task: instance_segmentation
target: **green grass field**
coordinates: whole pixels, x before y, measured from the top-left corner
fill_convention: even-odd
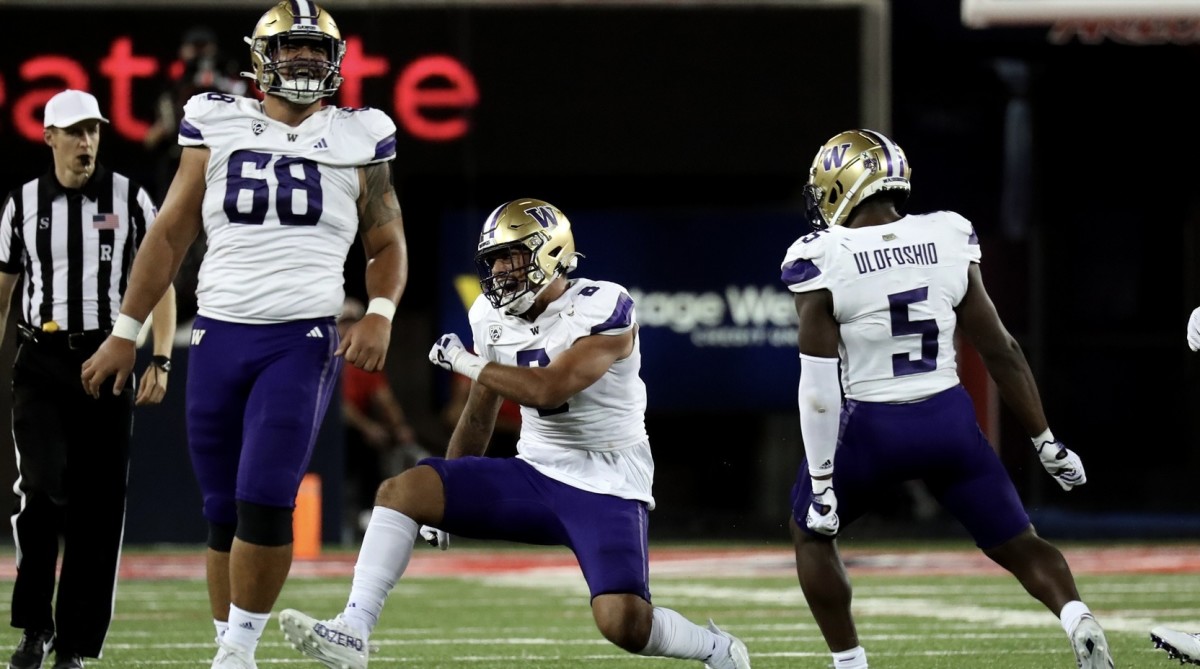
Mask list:
[[[594,628],[587,605],[587,588],[565,551],[538,552],[470,545],[443,553],[419,548],[410,572],[393,593],[372,642],[379,646],[370,667],[578,669],[700,667],[700,663],[676,662],[629,655],[606,643]],[[1025,668],[1074,668],[1074,657],[1056,618],[1026,595],[1012,577],[973,561],[976,554],[956,542],[926,561],[908,548],[846,549],[856,590],[855,609],[872,667],[900,669]],[[786,547],[774,545],[759,551],[747,546],[725,555],[674,551],[652,562],[651,584],[656,604],[673,608],[698,622],[710,617],[747,642],[756,669],[798,669],[830,666],[829,656],[796,584]],[[1200,631],[1200,573],[1159,557],[1142,555],[1123,571],[1114,555],[1078,545],[1065,552],[1077,567],[1080,590],[1105,627],[1119,668],[1171,666],[1164,652],[1154,649],[1146,632],[1152,624],[1171,623]],[[214,651],[205,588],[198,572],[186,578],[148,578],[143,564],[143,574],[122,574],[115,618],[103,659],[88,667],[208,667]],[[320,570],[299,561],[276,609],[296,607],[323,618],[340,611],[348,590],[353,553],[334,553]],[[258,651],[258,666],[317,667],[287,646],[274,620]],[[11,578],[0,580],[1,605],[7,615]],[[131,550],[125,558],[125,571],[147,558]],[[1173,556],[1198,554],[1200,546],[1175,547]],[[493,566],[488,560],[497,555],[511,559]]]

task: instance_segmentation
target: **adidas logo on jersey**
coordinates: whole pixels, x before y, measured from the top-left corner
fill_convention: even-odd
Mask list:
[[[328,147],[328,145],[325,138],[321,138],[317,143],[313,145],[312,149],[324,149]]]
[[[307,333],[306,337],[313,338],[324,338],[324,336],[320,328],[321,327],[315,327]]]

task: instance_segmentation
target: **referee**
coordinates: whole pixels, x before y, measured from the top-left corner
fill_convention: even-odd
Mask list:
[[[53,170],[11,191],[0,210],[0,338],[2,342],[16,283],[23,280],[17,319],[19,346],[12,374],[12,418],[18,473],[13,524],[18,568],[12,594],[11,625],[24,631],[9,662],[10,669],[38,669],[52,647],[56,658],[52,669],[81,669],[85,657],[99,658],[112,616],[124,524],[134,390],[91,398],[80,382],[80,366],[103,341],[116,318],[136,251],[157,211],[148,193],[127,177],[106,170],[96,162],[102,117],[95,97],[83,91],[66,90],[49,99],[44,111],[44,140],[53,153]],[[169,290],[153,312],[154,357],[135,396],[138,405],[159,403],[166,391],[175,326],[174,292]],[[63,542],[61,575],[56,573],[60,537]]]

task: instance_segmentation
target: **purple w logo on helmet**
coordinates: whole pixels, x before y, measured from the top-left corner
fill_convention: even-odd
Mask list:
[[[557,217],[552,207],[546,206],[538,206],[524,210],[525,213],[538,221],[542,228],[552,228],[558,225]]]
[[[842,167],[845,155],[851,145],[850,143],[845,143],[838,146],[831,147],[827,149],[823,157],[824,170],[829,170],[834,167]]]

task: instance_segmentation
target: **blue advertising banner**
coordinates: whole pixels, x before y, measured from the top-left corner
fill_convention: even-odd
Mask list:
[[[798,370],[795,315],[792,298],[780,280],[779,266],[789,245],[807,231],[798,211],[741,209],[723,211],[595,210],[565,211],[572,222],[577,250],[584,256],[574,275],[625,285],[634,301],[640,329],[644,379],[647,385],[651,410],[786,410],[794,407]],[[440,307],[442,331],[458,333],[466,343],[471,339],[465,310],[480,292],[472,258],[480,228],[488,212],[462,213],[447,216],[441,224]]]

